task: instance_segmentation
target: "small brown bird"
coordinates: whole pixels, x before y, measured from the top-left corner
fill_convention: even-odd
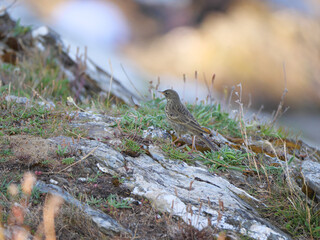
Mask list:
[[[216,147],[204,136],[207,132],[203,129],[193,116],[181,101],[179,96],[177,92],[173,90],[169,89],[159,93],[161,93],[167,98],[167,103],[165,108],[165,112],[168,120],[176,132],[177,132],[180,138],[181,134],[188,133],[192,134],[194,136],[198,136],[211,150],[216,150]]]

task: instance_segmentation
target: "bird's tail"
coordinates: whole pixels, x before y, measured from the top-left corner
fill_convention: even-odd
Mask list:
[[[203,135],[202,134],[200,135],[201,134],[197,135],[211,150],[216,151],[219,149],[207,138]]]

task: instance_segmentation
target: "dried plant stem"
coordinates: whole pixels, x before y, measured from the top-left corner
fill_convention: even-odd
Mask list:
[[[121,63],[121,67],[127,78],[132,86],[142,99],[144,99],[143,95],[140,93],[133,83],[129,77],[122,64]]]
[[[285,64],[283,64],[284,77],[285,87],[281,97],[280,104],[279,102],[278,108],[275,114],[271,123],[272,127],[278,118],[283,112],[282,110],[283,108],[285,97],[288,91],[287,86],[287,82],[286,73]]]
[[[249,147],[249,143],[247,134],[246,127],[244,124],[243,118],[244,114],[243,108],[242,97],[242,85],[240,84],[238,84],[240,91],[239,89],[239,94],[237,94],[239,98],[237,98],[239,99],[235,102],[239,104],[239,119],[240,129],[242,136],[244,140],[245,150],[246,148],[247,156],[249,161],[249,165],[253,163],[257,172],[259,180],[261,181],[261,178],[259,172],[258,166],[255,158],[253,157],[252,156],[252,152]]]
[[[109,64],[111,73],[110,80],[109,88],[108,93],[107,99],[109,103],[110,98],[112,85],[113,79],[113,74],[114,76],[112,64],[110,58],[109,60]]]
[[[2,222],[2,208],[0,205],[0,240],[5,240],[4,233],[4,228]]]
[[[43,211],[43,219],[44,225],[43,223],[44,228],[45,238],[47,240],[55,240],[56,238],[54,224],[54,219],[63,201],[62,197],[56,195],[52,195],[48,198],[46,198],[45,205]]]

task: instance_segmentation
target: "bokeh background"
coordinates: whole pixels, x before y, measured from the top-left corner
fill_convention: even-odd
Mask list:
[[[280,124],[288,126],[314,146],[320,146],[320,2],[316,0],[200,0],[139,0],[131,1],[85,0],[18,0],[8,11],[16,19],[21,19],[21,23],[35,27],[46,24],[62,35],[65,42],[74,52],[78,46],[83,52],[86,45],[89,57],[109,73],[112,66],[113,74],[131,89],[131,84],[123,70],[124,69],[137,89],[143,93],[147,93],[150,81],[155,85],[160,78],[160,89],[175,88],[188,101],[194,102],[196,98],[203,99],[208,95],[208,88],[211,88],[211,78],[215,73],[214,88],[214,98],[222,102],[226,102],[233,87],[241,83],[242,89],[242,99],[245,105],[250,105],[250,112],[256,112],[262,107],[266,116],[276,110],[284,89],[288,89],[285,99],[285,106],[290,108],[280,119]],[[10,5],[13,1],[2,1],[3,7]]]

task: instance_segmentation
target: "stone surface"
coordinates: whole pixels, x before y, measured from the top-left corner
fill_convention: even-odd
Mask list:
[[[304,160],[301,166],[301,172],[304,178],[307,185],[314,191],[315,191],[317,199],[320,201],[320,163],[309,160],[306,160],[305,162]]]
[[[42,26],[33,30],[31,34],[35,42],[35,46],[41,51],[51,48],[53,54],[56,55],[56,60],[59,65],[71,82],[72,88],[79,95],[80,99],[87,95],[89,95],[93,92],[101,94],[102,93],[111,93],[111,97],[116,98],[117,101],[122,101],[132,106],[133,101],[137,101],[141,98],[125,87],[120,81],[110,74],[104,71],[91,60],[82,54],[83,55],[75,55],[71,54],[63,43],[58,34],[51,29],[45,26]],[[83,72],[79,77],[79,71]]]
[[[112,236],[116,234],[123,233],[129,234],[132,235],[131,231],[124,228],[115,220],[108,215],[98,210],[92,208],[86,204],[84,204],[79,201],[67,192],[63,190],[59,187],[55,185],[51,184],[45,184],[45,183],[41,181],[37,181],[36,186],[40,191],[45,193],[49,193],[60,196],[66,201],[66,203],[70,204],[78,208],[88,215],[97,225],[99,228],[99,230],[107,235]]]
[[[96,148],[91,157],[96,165],[101,171],[120,176],[125,176],[125,180],[124,185],[132,191],[132,194],[144,197],[150,200],[156,209],[162,212],[167,212],[182,219],[193,226],[200,230],[208,226],[208,221],[220,231],[226,230],[252,237],[254,239],[291,239],[290,237],[265,220],[260,218],[254,207],[258,206],[259,201],[251,196],[243,190],[234,186],[225,179],[208,172],[207,168],[201,167],[190,166],[184,162],[166,158],[158,147],[154,146],[149,146],[150,156],[143,154],[138,157],[132,157],[123,155],[104,143],[94,140],[81,140],[75,144],[76,149],[81,149],[84,155]],[[63,139],[55,138],[50,139],[58,144]],[[63,138],[65,142],[71,142],[71,139]]]

